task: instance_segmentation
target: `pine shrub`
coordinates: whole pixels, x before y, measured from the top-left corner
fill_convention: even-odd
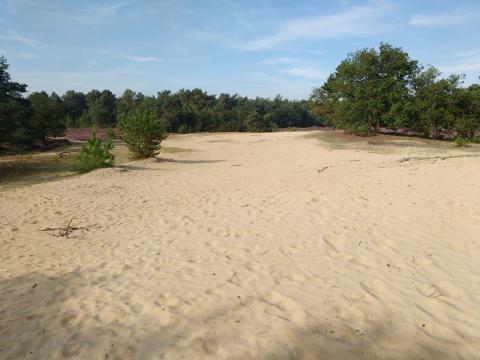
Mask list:
[[[469,139],[464,137],[459,136],[454,139],[455,146],[469,146],[470,141]]]
[[[73,169],[81,173],[85,173],[98,168],[112,166],[114,155],[109,152],[113,147],[112,139],[109,137],[106,143],[102,143],[101,139],[97,137],[95,126],[92,130],[90,138],[83,144],[79,153],[76,157],[73,164]]]
[[[135,158],[144,158],[153,156],[159,151],[161,142],[167,137],[165,123],[157,118],[153,110],[149,109],[143,109],[139,108],[123,117],[120,123],[122,138]]]

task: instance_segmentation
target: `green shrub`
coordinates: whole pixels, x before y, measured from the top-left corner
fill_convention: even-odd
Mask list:
[[[143,158],[152,156],[159,151],[161,142],[166,138],[166,124],[155,116],[155,113],[150,109],[143,109],[139,108],[123,117],[120,123],[122,138],[125,142],[135,158]]]
[[[349,133],[357,135],[366,137],[367,136],[371,136],[375,135],[375,131],[374,133],[371,128],[368,124],[360,124],[356,123],[346,127],[346,132]]]
[[[181,124],[178,129],[177,132],[181,134],[186,134],[192,132],[190,127],[189,126],[185,124]]]
[[[455,138],[454,142],[456,146],[468,146],[470,142],[470,140],[469,139],[464,137],[459,136]]]
[[[117,137],[115,131],[110,127],[108,127],[106,132],[109,139],[116,139]]]
[[[79,153],[76,157],[73,164],[73,169],[81,173],[85,173],[93,170],[99,168],[111,166],[114,158],[114,155],[109,152],[113,148],[113,144],[111,138],[108,138],[107,142],[103,144],[102,143],[101,139],[96,136],[96,129],[92,127],[91,137],[83,144]]]

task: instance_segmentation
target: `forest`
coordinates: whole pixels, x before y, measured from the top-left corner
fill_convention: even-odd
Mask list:
[[[237,95],[222,94],[218,96],[212,95],[200,89],[172,91],[165,90],[160,92],[155,96],[150,96],[128,89],[118,98],[111,90],[92,90],[86,94],[71,89],[61,96],[55,93],[33,92],[27,96],[27,85],[11,81],[8,71],[8,65],[6,57],[0,57],[0,143],[6,143],[20,147],[29,147],[45,143],[49,137],[61,135],[68,127],[116,127],[124,117],[137,110],[153,112],[157,120],[166,124],[168,131],[176,133],[232,131],[244,132],[273,131],[278,128],[318,126],[322,124],[320,118],[310,110],[308,101],[291,101],[278,96],[273,99],[257,98],[251,99]]]
[[[153,113],[156,120],[165,124],[167,131],[177,133],[231,131],[248,132],[273,131],[279,128],[322,126],[330,126],[361,135],[370,135],[386,129],[437,139],[461,139],[465,141],[477,141],[480,128],[480,84],[463,87],[463,75],[444,76],[433,66],[423,66],[402,49],[382,42],[378,49],[368,48],[349,54],[321,86],[314,89],[309,100],[294,101],[283,98],[279,95],[272,99],[258,97],[254,99],[230,94],[211,95],[200,89],[158,92],[156,96],[148,96],[127,88],[119,98],[110,90],[92,90],[87,93],[71,90],[62,95],[43,91],[27,94],[27,85],[12,81],[9,74],[7,58],[0,56],[0,144],[7,144],[12,147],[27,148],[44,144],[51,137],[62,135],[67,127],[116,127],[124,117],[137,110],[143,110]]]

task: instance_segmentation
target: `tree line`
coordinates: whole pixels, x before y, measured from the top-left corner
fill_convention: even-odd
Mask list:
[[[452,75],[442,78],[440,71],[432,66],[421,66],[417,60],[411,59],[408,54],[400,48],[382,42],[378,49],[368,48],[349,54],[329,77],[322,86],[314,89],[310,99],[311,107],[314,113],[333,126],[363,135],[377,133],[383,128],[396,130],[401,129],[419,135],[436,139],[457,137],[465,139],[478,139],[477,135],[480,128],[480,84],[473,84],[467,87],[462,86],[464,76]]]
[[[26,147],[45,143],[49,137],[61,135],[67,127],[115,127],[128,115],[138,110],[150,112],[159,121],[165,124],[169,132],[182,133],[206,131],[214,132],[221,131],[272,131],[277,128],[294,127],[305,127],[321,125],[321,119],[310,110],[308,101],[292,101],[278,96],[273,99],[259,98],[253,99],[236,95],[222,94],[218,96],[212,95],[200,89],[158,92],[157,96],[150,96],[128,89],[118,98],[111,90],[92,90],[86,94],[71,89],[61,96],[55,93],[37,92],[27,95],[27,85],[14,82],[9,77],[7,60],[3,55],[0,59],[0,144],[5,143]]]
[[[150,96],[128,89],[118,98],[111,90],[92,90],[86,94],[71,89],[61,96],[54,93],[36,92],[27,95],[27,85],[11,81],[6,58],[0,55],[0,145],[7,143],[14,146],[27,147],[45,143],[49,137],[61,135],[67,127],[116,127],[124,118],[135,112],[147,113],[163,124],[168,132],[181,133],[208,131],[272,131],[277,128],[318,126],[327,125],[364,135],[377,133],[383,129],[400,130],[431,138],[448,138],[477,139],[480,128],[480,84],[462,87],[464,77],[460,75],[441,76],[440,71],[432,66],[423,66],[402,49],[382,42],[378,49],[368,48],[349,54],[321,86],[314,89],[309,100],[293,101],[278,96],[273,99],[259,98],[254,99],[230,94],[211,95],[200,89],[158,92],[156,96]]]

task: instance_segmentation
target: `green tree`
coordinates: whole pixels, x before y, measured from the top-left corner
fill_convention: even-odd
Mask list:
[[[466,88],[457,89],[456,104],[457,110],[455,115],[456,115],[454,122],[454,128],[458,135],[465,138],[471,139],[475,137],[477,131],[480,130],[480,85],[476,84],[473,84],[465,89]]]
[[[62,96],[63,104],[66,116],[70,118],[71,125],[76,124],[81,115],[86,111],[86,102],[85,95],[81,92],[77,92],[73,90],[69,90]]]
[[[109,137],[106,143],[102,143],[101,139],[96,136],[96,130],[94,126],[92,129],[90,138],[83,144],[79,153],[76,157],[72,166],[74,170],[83,173],[91,171],[98,168],[107,167],[113,165],[114,155],[109,152],[113,149],[112,139]]]
[[[457,75],[453,75],[445,79],[436,80],[434,75],[439,73],[432,70],[428,75],[428,81],[423,81],[421,86],[417,87],[415,97],[415,111],[416,109],[415,121],[411,124],[411,128],[425,136],[436,138],[441,138],[443,133],[454,129],[456,118],[460,115],[458,106],[459,104],[460,87],[461,77]]]
[[[117,101],[116,106],[116,110],[117,116],[119,119],[135,110],[139,102],[140,102],[138,98],[137,93],[130,89],[126,89],[122,95]]]
[[[166,125],[162,120],[158,118],[152,110],[147,108],[142,109],[140,108],[124,116],[120,121],[120,126],[122,137],[134,157],[141,158],[153,156],[160,148],[160,144],[166,137]]]
[[[7,60],[4,56],[0,56],[0,143],[7,142],[14,146],[18,144],[27,146],[32,144],[34,140],[31,133],[30,118],[30,114],[31,110],[28,101],[21,96],[26,92],[27,85],[11,81],[8,71],[9,66]]]
[[[86,95],[87,113],[89,123],[94,125],[101,126],[108,126],[115,125],[116,121],[116,98],[114,94],[109,90],[104,90],[101,92],[97,90],[92,90]]]
[[[412,94],[413,82],[420,69],[416,60],[411,60],[407,53],[388,44],[382,43],[378,49],[364,49],[348,55],[340,64],[322,87],[314,90],[311,98],[312,108],[316,109],[318,115],[327,117],[328,121],[339,127],[354,131],[367,132],[377,132],[381,126],[396,128],[402,127],[407,123],[412,107]]]
[[[65,117],[64,110],[61,98],[53,92],[50,96],[45,92],[34,92],[27,98],[30,102],[32,111],[31,122],[31,128],[32,136],[45,144],[48,136],[58,136],[63,134],[65,129]]]

